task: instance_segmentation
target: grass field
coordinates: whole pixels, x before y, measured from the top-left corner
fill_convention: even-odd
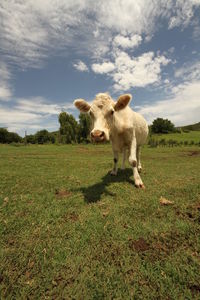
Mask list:
[[[196,299],[200,298],[200,147],[151,148],[143,147],[142,158],[144,170],[142,176],[146,189],[140,190],[134,187],[132,172],[128,165],[125,171],[119,170],[118,177],[112,177],[107,173],[112,167],[112,155],[110,145],[74,145],[58,146],[54,145],[36,146],[22,146],[18,147],[1,145],[0,150],[0,242],[0,271],[1,299]],[[159,201],[161,196],[173,201],[174,205],[162,206]]]
[[[177,141],[180,142],[188,141],[189,142],[194,141],[195,143],[200,142],[200,131],[192,131],[188,132],[175,133],[163,134],[153,134],[152,137],[153,138],[157,140],[166,139],[166,141],[172,139]]]

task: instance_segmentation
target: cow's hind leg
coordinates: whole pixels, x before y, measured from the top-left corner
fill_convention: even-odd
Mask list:
[[[111,170],[111,175],[117,175],[117,170],[118,156],[118,152],[113,150],[114,160],[114,166],[112,172]]]
[[[134,136],[132,141],[130,151],[129,162],[133,169],[133,174],[134,178],[135,186],[139,188],[144,188],[144,185],[140,176],[138,172],[137,163],[137,151],[136,140],[135,136]]]
[[[139,173],[141,173],[142,169],[140,158],[140,146],[137,146],[137,150],[136,154],[137,160],[137,168]]]

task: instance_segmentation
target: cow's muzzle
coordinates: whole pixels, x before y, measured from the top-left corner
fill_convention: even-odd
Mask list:
[[[96,142],[101,142],[105,141],[105,132],[103,131],[97,130],[95,130],[91,132],[91,139]]]

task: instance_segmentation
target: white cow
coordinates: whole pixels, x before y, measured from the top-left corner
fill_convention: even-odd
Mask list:
[[[128,105],[132,97],[128,94],[121,95],[116,102],[106,93],[98,93],[91,105],[83,99],[78,99],[74,101],[74,105],[83,113],[89,113],[92,121],[91,140],[98,142],[102,142],[107,140],[111,140],[114,157],[114,166],[111,172],[112,175],[117,175],[117,165],[119,152],[123,152],[123,157],[122,170],[125,166],[126,152],[128,152],[129,162],[133,169],[133,174],[136,187],[144,188],[144,185],[139,174],[142,170],[140,159],[140,146],[145,143],[148,135],[148,125],[144,118],[139,114],[133,111]]]

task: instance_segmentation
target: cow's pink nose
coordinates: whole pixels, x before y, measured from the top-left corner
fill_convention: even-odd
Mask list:
[[[91,137],[95,139],[96,138],[103,138],[105,134],[104,131],[96,130],[92,132],[91,133]]]

